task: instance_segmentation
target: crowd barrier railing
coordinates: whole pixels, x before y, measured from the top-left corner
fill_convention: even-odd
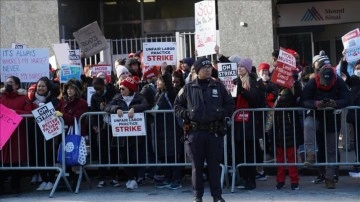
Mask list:
[[[240,175],[243,167],[252,166],[274,167],[281,166],[294,166],[298,167],[303,166],[324,166],[328,167],[333,166],[351,166],[360,165],[359,158],[353,159],[351,153],[339,151],[339,138],[341,126],[343,127],[341,140],[344,144],[343,149],[346,150],[350,142],[354,143],[355,154],[358,154],[360,141],[358,135],[358,115],[360,107],[351,106],[343,109],[336,110],[328,108],[320,110],[313,110],[302,108],[272,108],[240,109],[235,111],[231,118],[231,162],[233,174],[232,173],[231,192],[235,192],[236,177]],[[354,122],[353,128],[353,133],[349,135],[349,127],[347,124],[348,119],[347,113],[352,110]],[[286,149],[295,146],[293,152]],[[306,159],[314,156],[311,162]],[[269,155],[274,161],[268,161]]]
[[[81,179],[83,174],[89,180],[86,170],[87,168],[132,167],[140,167],[143,169],[147,167],[191,167],[191,163],[186,154],[183,143],[179,141],[184,134],[182,127],[179,126],[181,121],[175,117],[174,110],[150,110],[144,112],[147,133],[146,136],[118,137],[113,137],[110,124],[104,122],[108,122],[110,114],[103,112],[88,112],[83,114],[80,118],[80,129],[82,124],[86,124],[88,133],[88,142],[89,152],[87,164],[80,169],[81,171],[75,193],[79,192]],[[224,140],[224,156],[223,163],[220,165],[222,169],[221,176],[221,183],[223,187],[225,179],[228,186],[228,178],[224,175],[228,173],[227,156],[227,139],[225,135]],[[96,128],[97,132],[93,129]]]
[[[61,178],[63,179],[68,189],[72,192],[72,189],[67,178],[68,175],[65,170],[65,165],[60,165],[57,161],[57,155],[59,143],[62,142],[64,148],[65,148],[65,144],[63,140],[65,139],[65,132],[64,127],[62,133],[56,137],[47,141],[45,139],[33,116],[33,115],[28,114],[26,115],[21,115],[23,119],[13,134],[0,152],[0,171],[25,170],[41,171],[39,172],[47,171],[58,172],[52,189],[48,197],[53,197]],[[61,125],[64,126],[64,122],[60,116]],[[64,149],[63,151],[63,162],[65,162]]]

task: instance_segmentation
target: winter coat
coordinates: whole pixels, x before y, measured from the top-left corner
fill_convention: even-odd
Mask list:
[[[27,137],[25,121],[25,117],[12,134],[10,138],[4,146],[0,152],[0,161],[2,160],[3,163],[19,163],[25,161],[27,158],[27,146],[26,141]],[[0,91],[0,104],[1,104],[13,110],[18,114],[31,114],[32,109],[32,105],[30,101],[27,96],[26,90],[22,89],[18,89],[17,92],[13,92],[7,93],[3,87]]]
[[[275,111],[274,118],[275,141],[277,147],[283,147],[288,148],[296,146],[303,144],[303,132],[300,121],[300,114],[296,111],[288,111]],[[276,108],[292,108],[297,107],[297,100],[301,94],[301,84],[297,81],[292,88],[280,88],[278,95],[278,99],[277,103]]]
[[[156,134],[158,153],[159,156],[170,155],[175,155],[175,149],[175,145],[174,141],[179,142],[176,136],[175,128],[176,120],[174,120],[174,113],[156,113],[155,119],[156,121],[156,130],[155,132]],[[166,91],[162,91],[157,93],[155,97],[155,110],[169,110],[173,109],[174,98],[171,98]],[[165,151],[165,144],[166,146],[166,154]],[[178,144],[176,147],[177,149],[179,146]]]
[[[127,103],[124,100],[123,96],[119,93],[112,99],[108,105],[106,105],[104,111],[109,113],[112,114],[116,114],[118,109],[120,109],[124,111],[127,111],[132,108],[134,109],[134,113],[138,113],[143,112],[149,108],[149,106],[145,98],[141,95],[137,93],[135,93],[133,98],[128,107]],[[130,137],[129,136],[128,141],[129,146],[134,145],[135,145],[137,141],[136,137]],[[140,145],[144,143],[143,141],[146,141],[142,138],[137,139],[139,140],[138,144]]]
[[[348,64],[346,61],[342,61],[340,64],[340,72],[346,75],[346,83],[350,89],[351,94],[350,99],[350,105],[353,106],[360,106],[360,79],[358,76],[354,75],[350,76],[348,72]],[[360,110],[350,109],[349,110],[346,118],[347,120],[347,122],[355,124],[356,120],[357,121],[357,125],[360,126]],[[356,117],[357,114],[357,119]]]
[[[245,136],[245,140],[251,140],[260,138],[263,134],[263,123],[262,112],[243,111],[239,111],[234,117],[235,131],[235,141],[243,141]],[[263,92],[260,87],[259,84],[254,77],[250,77],[249,82],[250,86],[249,90],[244,89],[240,92],[238,92],[237,100],[236,101],[235,110],[246,108],[258,108],[263,107],[261,103],[265,103],[265,97],[263,96]],[[242,99],[243,105],[239,108],[239,99]]]
[[[331,99],[335,100],[336,104],[335,109],[341,109],[347,107],[350,103],[350,92],[342,78],[338,77],[333,78],[336,80],[332,86],[329,86],[329,89],[325,89],[320,86],[318,77],[309,80],[305,87],[304,87],[301,100],[301,104],[306,108],[315,109],[315,102],[320,101],[326,99]],[[324,132],[325,127],[328,133],[332,133],[339,132],[341,127],[341,114],[335,114],[334,110],[325,110],[325,118],[324,115],[323,110],[316,110],[315,113],[316,118],[319,122],[319,126],[318,130]],[[326,127],[323,125],[326,124]],[[334,116],[336,117],[334,120]]]
[[[83,99],[81,98],[77,98],[73,100],[69,100],[65,98],[63,98],[62,100],[61,98],[59,105],[55,108],[63,114],[62,118],[64,119],[65,125],[68,125],[69,127],[74,125],[74,118],[76,118],[78,122],[80,117],[80,116],[88,111],[88,106],[87,102]],[[81,124],[81,134],[79,135],[88,135],[86,123],[85,118],[83,118]]]
[[[105,109],[100,107],[101,103],[104,103],[105,105],[104,107],[112,100],[115,95],[115,91],[110,89],[112,89],[112,88],[108,86],[106,86],[106,91],[105,91],[101,94],[95,93],[92,95],[91,100],[90,111],[93,112],[101,112]],[[92,115],[91,118],[91,126],[97,126],[98,124],[98,116],[94,115]],[[100,126],[103,126],[103,118],[99,118]]]

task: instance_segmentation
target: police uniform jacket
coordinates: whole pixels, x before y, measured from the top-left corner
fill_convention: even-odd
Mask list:
[[[223,121],[225,117],[230,117],[234,109],[234,104],[233,99],[223,84],[219,81],[210,78],[207,88],[202,89],[197,78],[193,81],[185,85],[179,92],[177,97],[176,97],[174,106],[176,115],[177,116],[189,121],[197,122],[202,125],[205,125],[215,121]]]

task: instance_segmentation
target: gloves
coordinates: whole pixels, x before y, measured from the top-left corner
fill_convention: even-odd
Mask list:
[[[57,111],[55,112],[56,116],[61,117],[64,115],[59,111]]]
[[[315,101],[315,108],[325,108],[326,107],[326,103],[322,100],[318,101]]]
[[[237,93],[239,94],[245,89],[242,87],[242,83],[240,78],[238,77],[234,79],[233,82],[234,85],[237,85]]]
[[[326,103],[326,107],[333,108],[337,107],[336,106],[336,101],[332,99],[331,99]]]

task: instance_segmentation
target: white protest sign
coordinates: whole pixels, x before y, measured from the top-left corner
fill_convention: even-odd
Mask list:
[[[1,80],[4,81],[10,76],[16,76],[20,78],[21,82],[35,82],[42,77],[49,77],[49,50],[44,48],[38,48],[34,49],[0,49],[0,68]]]
[[[146,134],[145,122],[144,113],[135,113],[133,118],[129,119],[127,113],[126,113],[121,117],[120,117],[116,114],[111,114],[111,124],[113,135],[113,136],[117,137],[132,136],[145,136]]]
[[[176,50],[176,42],[155,42],[151,43],[143,43],[143,55],[142,60],[145,66],[149,66],[160,65],[164,62],[165,62],[169,65],[175,65],[177,64],[176,55],[177,51]]]
[[[80,80],[81,76],[81,71],[82,67],[77,65],[63,65],[61,66],[60,75],[60,83],[66,83],[68,80],[73,79]]]
[[[78,44],[86,57],[90,57],[98,53],[103,50],[108,48],[108,45],[106,40],[97,22],[96,21],[88,25],[73,33],[73,35]]]
[[[52,103],[50,102],[44,105],[43,105],[32,111],[32,113],[44,136],[46,140],[49,140],[62,133],[62,125],[59,119],[56,115],[55,109]]]
[[[16,43],[12,43],[11,48],[14,49],[27,49],[27,45],[26,44]]]
[[[198,56],[204,56],[208,55],[215,54],[214,49],[216,45],[216,26],[215,1],[213,0],[200,1],[202,2],[195,3],[195,46]]]
[[[234,87],[236,87],[233,83],[232,81],[236,78],[237,78],[237,64],[235,63],[218,63],[218,76],[219,78],[223,83],[228,91],[231,93],[232,97],[237,97],[237,88]]]
[[[60,66],[68,64],[72,64],[71,63],[68,56],[69,54],[69,48],[70,50],[68,43],[63,43],[59,44],[52,44],[52,48],[53,48],[58,65]]]
[[[91,99],[92,95],[96,92],[95,91],[94,87],[90,86],[92,87],[87,87],[87,100],[88,106],[91,106]]]
[[[91,76],[97,76],[98,73],[102,72],[107,76],[111,76],[111,72],[112,66],[110,65],[105,64],[103,65],[93,65],[91,69]]]
[[[74,50],[68,50],[68,58],[70,62],[70,63],[67,64],[76,65],[82,65],[81,61],[80,50],[78,49]]]
[[[342,42],[345,50],[346,60],[349,62],[356,61],[360,59],[360,33],[359,28],[349,32],[342,37]]]

